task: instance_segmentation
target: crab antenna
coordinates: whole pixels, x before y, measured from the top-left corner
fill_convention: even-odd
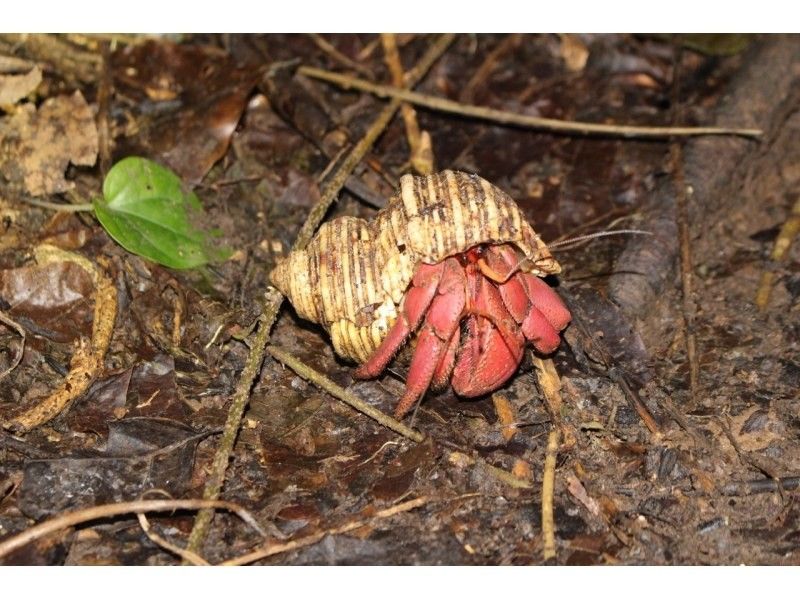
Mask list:
[[[548,244],[548,249],[563,248],[567,248],[580,242],[596,238],[618,235],[629,234],[652,235],[654,234],[652,232],[638,229],[619,229],[621,230],[608,231],[604,231],[580,236]]]

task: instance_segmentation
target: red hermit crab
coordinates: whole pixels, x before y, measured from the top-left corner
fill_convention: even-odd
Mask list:
[[[509,196],[480,177],[460,172],[445,171],[426,177],[402,176],[400,192],[370,221],[345,216],[324,224],[306,249],[292,252],[271,274],[271,282],[289,298],[300,316],[321,324],[329,331],[337,353],[361,364],[354,375],[360,378],[378,377],[410,336],[416,333],[416,345],[408,372],[406,390],[396,407],[395,415],[402,418],[428,389],[443,389],[449,382],[457,394],[466,397],[480,396],[501,387],[513,374],[521,362],[527,342],[541,353],[552,353],[560,343],[559,333],[572,318],[558,295],[539,277],[560,272],[560,266]]]

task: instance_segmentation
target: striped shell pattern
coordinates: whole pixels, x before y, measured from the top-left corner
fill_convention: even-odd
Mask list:
[[[370,221],[352,217],[341,217],[323,224],[307,248],[293,251],[271,273],[270,280],[291,302],[301,317],[320,324],[329,331],[336,353],[359,363],[365,362],[380,344],[397,317],[399,307],[419,262],[433,264],[482,244],[513,243],[528,260],[523,261],[522,269],[540,276],[560,273],[560,266],[524,217],[516,203],[505,193],[479,176],[460,172],[445,171],[425,177],[402,176],[399,191]]]

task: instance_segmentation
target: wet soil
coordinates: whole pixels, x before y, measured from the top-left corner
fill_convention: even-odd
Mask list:
[[[800,36],[748,36],[736,45],[629,35],[459,35],[416,90],[458,101],[551,118],[644,125],[697,124],[763,128],[763,139],[711,137],[688,141],[575,136],[509,127],[418,109],[419,126],[430,134],[437,167],[475,172],[512,195],[545,241],[612,228],[643,228],[654,235],[601,238],[557,254],[564,273],[553,282],[575,316],[553,361],[561,378],[562,410],[548,411],[530,357],[498,396],[461,400],[450,391],[428,395],[409,422],[427,437],[417,444],[370,420],[267,357],[254,388],[226,475],[223,498],[247,507],[277,543],[366,518],[367,526],[262,560],[266,564],[542,564],[541,488],[548,432],[559,423],[568,433],[558,452],[554,501],[557,564],[800,564],[800,249],[795,242],[779,262],[769,257],[779,230],[798,200],[800,161]],[[94,38],[60,39],[82,60],[56,61],[44,45],[0,37],[0,53],[42,65],[43,82],[18,103],[34,104],[79,91],[94,110],[101,134],[95,167],[61,161],[57,183],[73,186],[39,198],[54,201],[99,194],[105,170],[116,160],[135,153],[167,164],[193,186],[234,256],[202,272],[170,270],[132,255],[113,242],[91,215],[59,214],[21,202],[31,191],[0,167],[0,310],[27,331],[23,361],[0,381],[0,420],[5,422],[49,393],[67,373],[77,340],[90,334],[94,294],[86,272],[68,264],[37,271],[31,249],[45,241],[107,263],[121,304],[101,377],[56,420],[26,433],[11,429],[0,432],[0,541],[63,511],[135,498],[156,488],[177,498],[201,496],[248,347],[242,341],[260,312],[270,269],[288,251],[330,172],[327,165],[355,144],[385,104],[365,93],[343,90],[296,74],[298,63],[390,82],[378,36],[325,35],[342,58],[308,35],[226,36],[131,40],[112,49]],[[78,564],[173,564],[180,559],[151,542],[133,516],[87,523],[30,544],[5,557],[5,563]],[[273,331],[272,341],[388,414],[403,391],[406,365],[400,360],[376,381],[354,381],[354,365],[336,356],[323,329],[298,317],[287,303]],[[369,218],[411,167],[403,120],[397,116],[353,175],[327,218],[350,215]],[[686,192],[699,384],[691,393],[680,270],[679,201]],[[214,563],[260,546],[260,536],[232,515],[219,512],[201,554]],[[184,546],[193,525],[191,512],[149,517],[158,534]],[[403,66],[410,69],[435,39],[427,34],[398,37]],[[10,368],[20,342],[18,332],[0,322],[0,372]],[[378,511],[423,495],[428,503],[392,517],[369,519]],[[765,272],[772,273],[769,301],[759,310],[754,300]],[[496,406],[506,399],[512,408],[515,432],[509,435]],[[0,137],[0,166],[20,157]],[[649,410],[658,429],[649,429],[635,406]]]

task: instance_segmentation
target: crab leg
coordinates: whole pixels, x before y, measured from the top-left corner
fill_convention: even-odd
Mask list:
[[[552,353],[560,343],[559,332],[570,322],[570,314],[557,294],[540,277],[524,272],[515,272],[505,283],[498,285],[504,303],[516,321],[520,324],[525,337],[532,342],[537,351],[544,353]],[[499,280],[514,272],[516,255],[512,248],[505,246],[496,246],[488,249],[481,261],[481,272],[485,275],[488,270],[494,273]]]
[[[377,377],[387,366],[409,335],[417,329],[425,313],[435,296],[441,280],[444,269],[444,262],[433,265],[423,264],[416,270],[410,287],[404,298],[399,316],[380,345],[368,360],[357,369],[353,375],[357,378],[364,379]]]
[[[521,362],[525,340],[516,323],[506,307],[495,285],[478,273],[474,273],[469,276],[475,279],[473,294],[471,296],[473,305],[468,308],[470,315],[466,323],[467,333],[453,371],[451,382],[454,391],[461,396],[472,397],[487,393],[503,385],[513,374]]]
[[[447,362],[453,337],[458,330],[466,302],[465,290],[466,278],[463,269],[456,259],[449,258],[443,262],[444,268],[436,295],[431,303],[419,332],[417,345],[408,372],[405,393],[396,406],[395,415],[398,419],[406,414],[422,395],[426,392],[442,362]]]
[[[539,277],[526,273],[520,273],[515,278],[522,279],[531,302],[545,317],[552,327],[558,331],[563,330],[571,320],[571,315],[558,294],[545,282]]]
[[[442,357],[434,372],[430,387],[434,391],[442,390],[449,385],[452,372],[455,364],[457,351],[459,347],[461,334],[458,326],[453,333],[449,342],[445,353]]]

